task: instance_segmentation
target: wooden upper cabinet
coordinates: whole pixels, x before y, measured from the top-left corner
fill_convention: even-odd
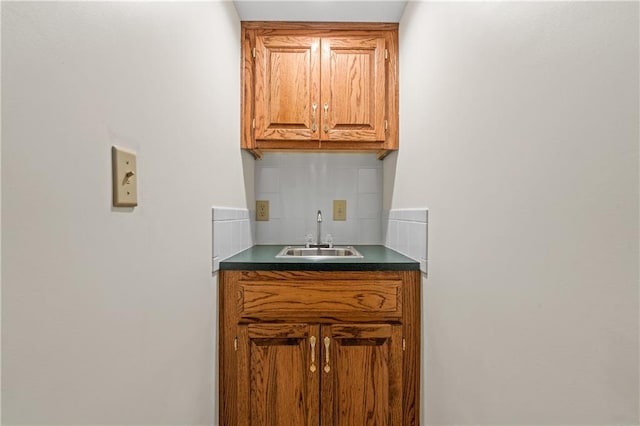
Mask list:
[[[398,147],[397,24],[288,23],[242,22],[242,128],[241,147],[249,150],[259,158],[263,149],[377,151],[380,158]]]

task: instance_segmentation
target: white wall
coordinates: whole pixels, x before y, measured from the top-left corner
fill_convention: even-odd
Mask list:
[[[253,160],[239,151],[239,20],[231,3],[63,2],[2,2],[2,392],[3,424],[214,424],[216,404],[216,285],[211,273],[211,205],[245,207],[253,191],[250,184],[245,190],[244,173],[253,180]],[[133,210],[111,208],[110,148],[113,143],[138,152],[139,206]]]
[[[569,424],[638,424],[638,411],[638,231],[639,3],[543,2],[409,3],[400,25],[400,85],[401,140],[399,153],[385,161],[385,206],[396,208],[423,206],[429,207],[429,278],[424,281],[423,423],[443,425],[464,424],[554,425]]]

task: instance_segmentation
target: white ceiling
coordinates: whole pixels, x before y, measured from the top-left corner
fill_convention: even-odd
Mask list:
[[[234,0],[234,4],[239,16],[242,21],[323,21],[330,22],[334,21],[347,22],[399,22],[407,2],[403,0],[379,1],[278,1]]]

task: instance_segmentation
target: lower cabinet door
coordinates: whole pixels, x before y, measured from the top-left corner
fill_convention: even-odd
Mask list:
[[[367,425],[392,426],[403,424],[402,397],[402,326],[387,324],[336,324],[332,325],[259,323],[238,326],[239,343],[237,354],[237,424],[245,426],[363,426]]]
[[[402,327],[397,325],[383,324],[341,324],[322,327],[322,345],[321,400],[321,425],[326,426],[401,425],[403,421],[402,406]]]
[[[301,324],[252,324],[239,326],[240,345],[238,349],[238,392],[237,411],[238,425],[266,426],[287,425],[320,425],[319,390],[319,355],[320,329],[319,325]]]

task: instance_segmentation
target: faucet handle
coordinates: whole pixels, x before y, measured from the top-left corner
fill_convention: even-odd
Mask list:
[[[311,233],[307,233],[305,237],[305,245],[308,249],[310,246],[313,242],[313,236]]]
[[[325,241],[325,243],[329,245],[329,248],[332,248],[333,246],[333,238],[331,234],[326,234]]]

